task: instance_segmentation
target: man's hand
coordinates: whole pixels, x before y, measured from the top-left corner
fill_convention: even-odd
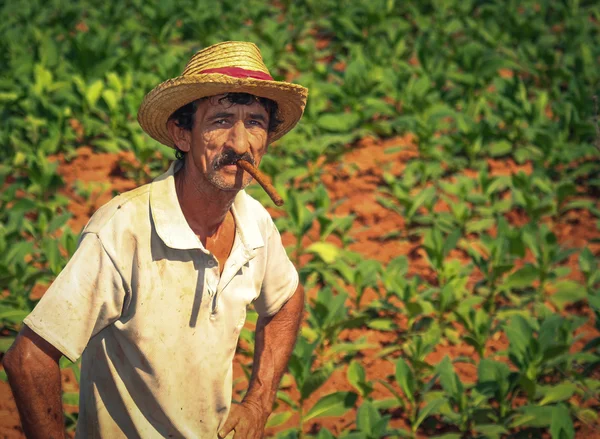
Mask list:
[[[233,404],[228,417],[223,427],[217,436],[221,439],[226,438],[231,431],[235,431],[235,437],[239,439],[261,439],[263,436],[268,414],[263,411],[259,404],[248,401],[244,401],[240,404]]]

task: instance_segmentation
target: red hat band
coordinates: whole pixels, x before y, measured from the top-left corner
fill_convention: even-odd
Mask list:
[[[216,68],[206,69],[199,72],[201,74],[214,73],[218,73],[237,78],[250,78],[262,80],[268,80],[272,81],[274,79],[268,74],[260,71],[250,70],[238,67],[222,67],[220,68]]]

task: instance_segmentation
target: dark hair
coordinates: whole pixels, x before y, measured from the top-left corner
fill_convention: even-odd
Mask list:
[[[231,92],[218,99],[219,104],[226,102],[232,105],[250,105],[257,101],[267,111],[269,118],[268,133],[273,131],[283,122],[277,116],[278,106],[276,102],[268,98],[260,97],[247,93],[241,93]],[[172,114],[169,119],[173,119],[178,127],[188,130],[193,128],[195,114],[199,103],[205,100],[210,100],[213,96],[198,99],[181,107]],[[176,152],[176,159],[183,160],[186,153],[182,151],[175,144]]]

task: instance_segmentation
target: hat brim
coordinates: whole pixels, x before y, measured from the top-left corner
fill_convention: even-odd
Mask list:
[[[168,119],[175,111],[183,106],[200,98],[234,92],[247,93],[260,97],[269,98],[278,104],[277,116],[282,122],[278,127],[269,133],[268,142],[270,143],[280,138],[294,127],[301,118],[305,107],[308,91],[305,87],[299,85],[281,81],[273,81],[250,78],[236,78],[218,73],[203,74],[182,76],[168,80],[160,84],[147,94],[142,103],[138,112],[138,121],[141,127],[153,138],[159,142],[170,147],[175,146],[167,128]]]

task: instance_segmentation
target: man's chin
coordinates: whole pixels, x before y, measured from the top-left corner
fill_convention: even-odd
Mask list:
[[[250,184],[251,180],[245,181],[240,181],[237,177],[229,176],[234,178],[212,178],[208,181],[215,187],[220,190],[224,192],[238,192],[246,188]]]

